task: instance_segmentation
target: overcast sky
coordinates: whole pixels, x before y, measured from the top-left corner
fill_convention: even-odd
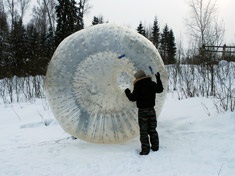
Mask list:
[[[189,15],[190,9],[187,3],[188,0],[89,0],[89,4],[93,7],[89,11],[89,13],[84,16],[85,25],[90,26],[92,22],[93,17],[99,15],[103,16],[104,20],[113,23],[121,25],[125,25],[134,29],[136,29],[141,20],[142,24],[147,27],[153,24],[155,16],[157,17],[161,31],[167,22],[169,28],[173,30],[177,44],[180,40],[187,45],[187,40],[188,36],[184,20]],[[225,27],[225,39],[224,43],[228,45],[235,45],[235,0],[217,0],[218,9],[217,10],[217,14],[220,19],[224,21]],[[38,0],[31,0],[31,2],[35,2]],[[32,15],[28,14],[28,18]]]
[[[89,0],[89,3],[92,7],[89,12],[85,17],[85,25],[91,25],[91,22],[94,16],[102,15],[105,21],[122,25],[126,25],[132,27],[130,28],[136,29],[141,20],[145,27],[146,26],[152,25],[155,16],[157,16],[160,27],[163,28],[166,23],[173,31],[177,40],[182,40],[185,42],[187,38],[184,19],[189,15],[189,7],[186,0]],[[225,42],[229,44],[235,44],[235,0],[217,0],[218,8],[218,17],[224,20],[225,26]]]

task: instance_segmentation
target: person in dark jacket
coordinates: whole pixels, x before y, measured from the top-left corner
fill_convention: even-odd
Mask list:
[[[159,73],[155,74],[157,82],[152,81],[151,76],[146,76],[145,72],[142,70],[138,70],[134,75],[136,79],[134,82],[134,89],[132,93],[131,93],[130,89],[126,88],[125,93],[129,100],[134,102],[135,100],[138,110],[138,120],[140,131],[141,152],[138,154],[143,155],[148,155],[150,151],[150,147],[153,151],[158,151],[159,149],[159,140],[158,133],[156,130],[157,124],[156,113],[154,108],[155,104],[156,93],[160,93],[163,92],[163,88]],[[150,136],[150,140],[149,142],[149,138]]]

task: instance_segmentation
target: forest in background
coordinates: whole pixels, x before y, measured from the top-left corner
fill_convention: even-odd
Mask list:
[[[69,35],[85,28],[84,23],[84,14],[88,12],[91,7],[88,0],[46,0],[38,1],[32,11],[32,17],[28,24],[24,25],[22,20],[29,7],[30,0],[8,0],[4,1],[0,0],[0,78],[1,96],[6,103],[20,101],[23,94],[23,99],[30,100],[35,97],[44,97],[43,82],[47,67],[54,52],[60,42]],[[173,30],[166,23],[162,28],[159,26],[157,17],[154,17],[153,23],[148,28],[142,24],[141,19],[139,24],[136,28],[137,32],[149,39],[155,46],[158,50],[168,70],[170,83],[168,90],[178,92],[179,99],[197,96],[213,96],[218,100],[225,111],[229,110],[234,111],[235,93],[234,79],[235,75],[234,66],[231,62],[235,61],[235,48],[229,44],[227,45],[223,44],[224,28],[223,21],[218,18],[216,8],[216,1],[200,0],[190,0],[188,5],[192,13],[187,18],[185,22],[191,42],[187,49],[183,48],[180,42],[177,45]],[[94,16],[90,26],[109,22],[104,20],[104,16]],[[177,81],[181,81],[181,87],[174,86]],[[15,101],[13,94],[17,94]],[[226,77],[222,75],[231,75]],[[223,60],[227,62],[220,62]]]
[[[84,15],[90,7],[87,0],[81,0],[77,2],[74,0],[50,0],[38,1],[38,5],[33,7],[33,13],[32,18],[28,24],[24,25],[22,20],[24,16],[30,1],[28,0],[7,0],[4,4],[0,4],[0,22],[1,26],[0,31],[0,43],[1,41],[0,50],[0,78],[11,77],[16,76],[20,77],[41,75],[45,75],[48,64],[55,50],[60,42],[69,35],[77,31],[84,29],[84,21],[83,17]],[[162,32],[160,32],[160,28],[158,24],[157,18],[154,18],[153,26],[148,32],[142,24],[142,22],[137,26],[136,30],[141,34],[153,42],[153,43],[160,51],[163,57],[165,64],[171,64],[176,62],[176,47],[174,34],[172,29],[170,29],[166,23]],[[93,21],[91,21],[91,26],[104,23],[103,16],[94,16]]]

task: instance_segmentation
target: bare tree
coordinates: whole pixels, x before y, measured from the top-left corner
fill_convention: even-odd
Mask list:
[[[86,14],[84,13],[88,13],[88,11],[93,7],[89,4],[89,0],[76,0],[78,1],[77,4],[78,4],[80,9],[79,8],[79,13]]]
[[[23,19],[25,12],[29,6],[29,4],[30,0],[17,0],[19,5],[20,13],[20,17]]]
[[[39,31],[43,33],[44,33],[49,30],[47,29],[50,28],[54,33],[55,27],[55,19],[56,21],[55,7],[56,5],[55,0],[42,0],[44,1],[37,0],[37,4],[33,9],[33,17],[32,22],[35,23],[35,26],[38,26]]]
[[[6,6],[8,9],[9,14],[10,12],[11,20],[11,26],[13,29],[14,24],[13,26],[15,20],[16,20],[17,13],[16,8],[16,1],[14,0],[6,0]]]
[[[55,28],[55,23],[56,19],[55,8],[56,4],[54,0],[43,0],[45,8],[47,14],[50,27],[54,34]]]
[[[218,17],[217,16],[217,0],[188,0],[188,4],[190,8],[191,12],[190,16],[186,19],[186,26],[188,27],[189,33],[191,37],[191,41],[194,41],[194,50],[196,51],[196,55],[193,57],[198,56],[199,60],[200,64],[202,64],[203,70],[205,72],[203,76],[204,79],[209,79],[210,81],[208,88],[209,95],[214,95],[215,93],[215,85],[214,81],[215,77],[214,72],[214,66],[217,55],[210,53],[208,55],[202,50],[201,49],[203,45],[211,45],[211,46],[215,45],[219,45],[223,42],[224,32],[224,28],[223,21],[219,21]],[[204,70],[209,70],[208,72]],[[209,88],[210,86],[210,90],[209,92]]]
[[[91,7],[89,4],[89,0],[80,0],[77,2],[78,6],[78,15],[79,21],[78,19],[79,23],[79,28],[82,29],[84,28],[84,22],[83,20],[84,14],[88,12]]]
[[[216,107],[218,112],[231,111],[232,113],[235,109],[235,84],[234,80],[235,70],[235,66],[233,62],[229,62],[224,60],[219,63],[217,68],[217,73],[216,78],[218,85],[216,88],[215,93],[216,91],[215,101],[214,103]]]
[[[200,47],[204,44],[206,45],[210,45],[221,44],[223,39],[224,33],[224,28],[223,21],[219,21],[217,15],[217,0],[188,0],[188,4],[190,8],[191,12],[191,13],[187,19],[185,19],[186,21],[186,25],[188,29],[190,35],[197,44],[199,48]]]
[[[0,0],[0,12],[4,12],[4,7],[3,0]]]

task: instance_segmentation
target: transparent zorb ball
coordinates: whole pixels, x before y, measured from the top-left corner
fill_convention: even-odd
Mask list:
[[[65,131],[78,138],[89,142],[98,143],[120,143],[136,137],[139,133],[137,110],[136,104],[128,100],[124,92],[127,87],[133,90],[134,72],[140,69],[144,70],[147,74],[151,74],[149,68],[156,72],[160,72],[164,88],[164,92],[156,95],[156,104],[155,109],[158,117],[164,103],[168,81],[166,70],[159,54],[154,45],[147,39],[138,33],[127,28],[110,24],[99,24],[77,32],[71,35],[62,41],[56,50],[49,64],[46,76],[45,85],[46,93],[48,101],[56,119]],[[154,81],[156,77],[152,74]]]

